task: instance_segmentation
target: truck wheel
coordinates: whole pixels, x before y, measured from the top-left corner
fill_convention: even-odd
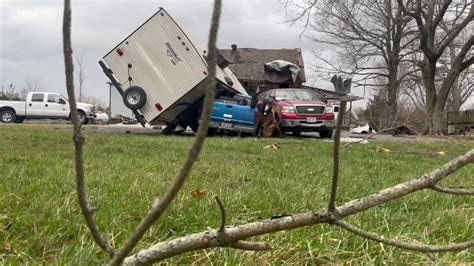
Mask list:
[[[85,125],[89,123],[89,119],[88,119],[83,111],[79,110],[78,109],[80,123]]]
[[[327,138],[331,138],[333,135],[333,129],[331,129],[322,131],[319,132],[320,138],[324,139]]]
[[[23,116],[17,116],[16,121],[15,119],[15,123],[23,123],[25,119],[25,117]]]
[[[11,123],[15,121],[16,119],[16,115],[14,111],[8,110],[4,110],[0,112],[0,119],[2,123]]]
[[[126,106],[130,109],[135,110],[139,109],[145,105],[147,96],[143,88],[136,86],[131,86],[125,90],[123,97],[123,101]]]
[[[173,133],[177,125],[175,124],[167,124],[165,128],[162,130],[162,134],[167,135],[169,135]]]

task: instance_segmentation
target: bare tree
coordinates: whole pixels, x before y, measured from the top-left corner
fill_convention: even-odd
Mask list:
[[[322,223],[332,224],[368,239],[401,248],[427,253],[457,251],[474,247],[474,240],[453,244],[439,246],[410,243],[382,237],[374,233],[368,232],[344,222],[343,218],[383,204],[423,189],[435,189],[444,193],[463,195],[470,195],[472,190],[448,189],[437,186],[438,182],[465,165],[474,162],[474,149],[435,170],[416,179],[383,190],[363,198],[351,201],[338,205],[336,201],[339,175],[338,153],[339,149],[339,135],[344,117],[342,112],[338,118],[334,151],[334,160],[333,175],[330,195],[327,207],[321,210],[298,213],[280,218],[268,220],[231,227],[226,227],[226,211],[223,203],[217,198],[218,207],[222,217],[221,224],[218,229],[213,229],[156,244],[133,255],[128,256],[145,233],[168,207],[179,193],[200,153],[206,134],[212,108],[212,101],[216,84],[215,76],[216,66],[216,42],[221,6],[221,0],[215,1],[208,47],[209,54],[207,60],[209,71],[204,109],[203,120],[188,154],[186,161],[167,191],[164,196],[156,200],[152,207],[123,246],[115,251],[110,245],[106,239],[102,237],[94,221],[92,212],[88,206],[84,182],[83,151],[84,140],[75,103],[73,72],[73,64],[70,34],[71,16],[70,0],[65,0],[63,31],[66,83],[71,104],[72,120],[74,127],[73,139],[75,148],[76,179],[79,202],[87,224],[95,241],[112,259],[110,265],[129,264],[149,264],[187,252],[195,250],[217,247],[228,247],[246,250],[267,250],[271,247],[265,243],[244,241],[250,237]]]
[[[84,70],[85,60],[83,52],[82,54],[81,52],[79,56],[76,56],[76,60],[78,68],[78,76],[79,94],[79,101],[82,102],[82,98],[84,94],[84,93],[83,89],[86,78],[85,72]]]
[[[423,59],[420,63],[421,67],[423,81],[426,93],[427,117],[425,133],[434,134],[440,134],[445,133],[442,123],[442,119],[448,97],[452,87],[461,72],[474,63],[474,56],[469,55],[471,48],[474,43],[474,34],[470,36],[455,53],[450,69],[442,80],[438,90],[436,87],[437,65],[441,57],[449,46],[461,32],[465,28],[474,20],[474,2],[466,0],[460,0],[456,1],[448,0],[397,0],[398,3],[404,14],[408,15],[414,19],[417,25],[419,34],[419,46],[423,54]],[[444,31],[440,29],[443,21],[446,23]]]
[[[378,88],[386,88],[389,120],[394,120],[393,114],[397,114],[397,106],[400,84],[414,71],[406,68],[401,69],[400,64],[413,51],[409,48],[416,39],[413,34],[414,30],[410,25],[411,18],[405,15],[394,0],[334,1],[330,0],[310,1],[295,1],[285,2],[292,15],[289,20],[291,23],[303,22],[303,27],[309,31],[306,36],[319,43],[332,45],[336,47],[335,51],[336,55],[329,58],[316,54],[321,63],[314,66],[316,71],[324,75],[343,74],[353,77],[354,86],[368,86]]]
[[[34,92],[42,90],[42,87],[41,82],[39,78],[37,78],[34,80],[28,77],[28,78],[25,79],[25,86],[24,88],[20,90],[19,94],[22,99],[26,99],[27,96],[29,92]]]

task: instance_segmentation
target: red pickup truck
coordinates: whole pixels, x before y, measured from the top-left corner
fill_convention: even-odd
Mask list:
[[[298,135],[302,132],[318,132],[321,138],[331,138],[333,134],[333,130],[335,125],[335,117],[332,106],[326,104],[320,100],[318,94],[313,91],[308,89],[288,88],[276,89],[266,91],[258,95],[259,106],[266,106],[270,105],[277,115],[278,125],[279,129],[283,132],[291,132],[295,135]]]

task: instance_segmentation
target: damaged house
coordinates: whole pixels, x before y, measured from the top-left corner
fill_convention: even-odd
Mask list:
[[[293,49],[266,49],[244,48],[239,48],[234,43],[230,49],[222,49],[220,50],[223,55],[229,62],[229,67],[237,77],[246,90],[249,91],[258,87],[260,92],[277,88],[302,88],[304,82],[306,82],[303,59],[301,49],[297,48]]]

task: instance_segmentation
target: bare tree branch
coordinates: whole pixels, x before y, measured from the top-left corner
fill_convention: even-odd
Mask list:
[[[474,190],[467,189],[463,188],[446,188],[436,184],[431,187],[432,190],[443,193],[455,195],[474,195]]]
[[[343,98],[340,103],[340,107],[339,114],[337,120],[336,130],[335,132],[333,150],[333,173],[331,185],[331,190],[329,199],[328,204],[328,210],[331,214],[335,208],[337,192],[339,176],[339,154],[340,138],[342,126],[346,109],[346,102]]]
[[[218,204],[220,212],[221,212],[221,223],[220,227],[219,232],[223,233],[225,231],[226,217],[226,212],[224,206],[222,202],[218,196],[216,196],[215,199]]]
[[[374,233],[365,231],[359,228],[349,224],[341,220],[337,220],[333,222],[333,223],[346,230],[367,239],[388,245],[398,247],[403,249],[428,253],[450,252],[463,250],[474,247],[474,240],[469,241],[456,244],[442,245],[428,245],[424,244],[410,243],[392,239],[385,238]]]
[[[93,218],[93,211],[88,204],[84,179],[85,179],[83,163],[83,146],[85,141],[81,131],[81,124],[75,98],[74,87],[74,80],[73,76],[74,70],[73,58],[72,55],[73,51],[71,45],[71,0],[65,0],[64,3],[63,26],[63,49],[65,64],[66,87],[69,98],[70,109],[71,113],[71,119],[74,129],[73,138],[75,149],[75,158],[77,194],[79,203],[87,225],[95,242],[112,257],[114,255],[114,251],[108,242],[101,234]]]
[[[191,170],[199,155],[206,136],[210,120],[210,116],[212,109],[212,103],[214,98],[216,83],[215,74],[216,76],[216,63],[217,51],[216,47],[217,35],[221,10],[222,0],[215,0],[214,5],[211,27],[209,37],[207,64],[208,66],[208,73],[206,94],[203,114],[201,123],[192,146],[189,151],[186,161],[181,170],[175,179],[173,184],[168,189],[165,194],[160,200],[156,200],[153,206],[149,211],[147,215],[142,219],[140,223],[121,249],[115,255],[113,259],[110,263],[112,265],[117,265],[121,264],[124,258],[129,254],[145,233],[155,222],[178,194],[185,182]]]

